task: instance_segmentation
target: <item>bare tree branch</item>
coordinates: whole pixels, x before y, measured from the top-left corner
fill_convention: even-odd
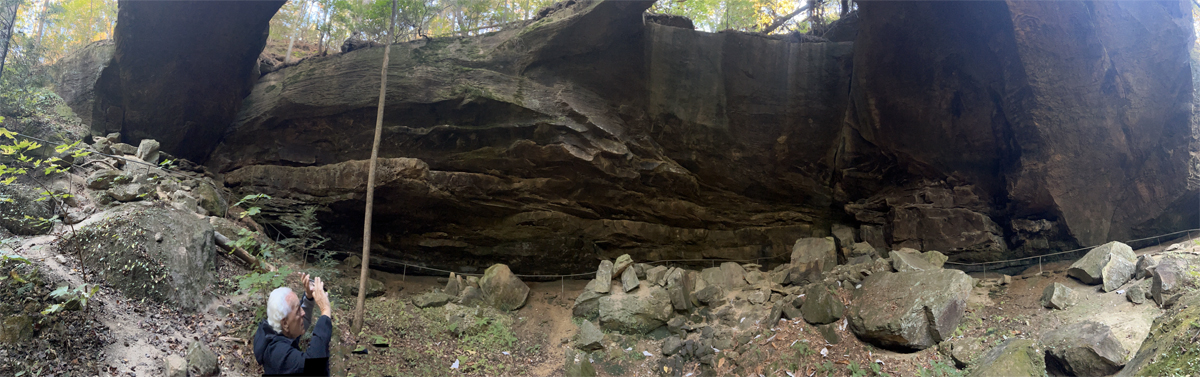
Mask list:
[[[803,12],[808,9],[810,5],[805,5],[788,14],[783,16],[776,19],[767,27],[761,33],[768,34],[772,32],[780,27],[799,14]]]

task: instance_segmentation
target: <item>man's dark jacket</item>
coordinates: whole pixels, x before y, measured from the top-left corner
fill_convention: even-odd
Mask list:
[[[332,324],[329,317],[321,315],[312,331],[312,336],[306,351],[300,351],[299,346],[299,336],[295,339],[290,339],[275,331],[269,324],[267,320],[263,320],[255,334],[253,351],[257,362],[264,367],[264,374],[313,374],[328,375],[328,370],[318,371],[305,370],[306,359],[327,359],[329,355],[328,350],[332,332]],[[313,301],[306,298],[301,298],[302,306],[305,310],[306,314],[303,319],[303,326],[306,331],[311,323]]]

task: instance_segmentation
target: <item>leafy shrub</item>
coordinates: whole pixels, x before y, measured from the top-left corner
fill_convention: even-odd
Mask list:
[[[253,294],[259,292],[264,292],[284,285],[287,277],[293,273],[290,267],[284,266],[273,272],[253,272],[240,276],[238,281],[239,289],[236,294]]]

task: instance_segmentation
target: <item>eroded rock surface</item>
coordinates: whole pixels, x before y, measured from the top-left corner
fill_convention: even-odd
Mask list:
[[[147,298],[188,310],[196,310],[208,303],[204,299],[214,281],[216,250],[213,235],[213,227],[205,220],[192,213],[152,204],[123,204],[79,225],[77,231],[64,237],[64,246],[70,250],[81,249],[89,272],[96,275],[131,298]]]
[[[1109,326],[1091,321],[1084,321],[1068,325],[1046,334],[1042,338],[1042,343],[1046,345],[1047,365],[1058,374],[1064,372],[1069,375],[1088,376],[1110,375],[1119,371],[1126,361],[1129,353],[1114,336]]]
[[[927,348],[949,338],[961,320],[966,308],[966,302],[973,285],[971,278],[959,270],[934,270],[930,271],[886,273],[873,275],[866,278],[849,309],[850,325],[855,334],[865,341],[887,348],[905,350],[918,350]]]
[[[1008,339],[980,356],[978,361],[971,370],[970,377],[1013,377],[1026,376],[1033,377],[1044,376],[1046,371],[1045,358],[1041,349],[1036,341],[1027,339]]]

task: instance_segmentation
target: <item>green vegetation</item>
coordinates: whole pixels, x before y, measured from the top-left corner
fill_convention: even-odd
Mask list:
[[[92,285],[90,289],[84,284],[71,289],[66,285],[62,285],[48,295],[64,302],[50,305],[40,313],[44,315],[50,315],[55,314],[64,310],[77,310],[81,308],[87,308],[89,299],[95,296],[99,289],[99,285]]]
[[[793,344],[790,347],[795,353],[797,357],[805,357],[810,356],[815,354],[814,350],[810,349],[807,342],[800,342],[798,341]]]
[[[348,358],[345,366],[361,375],[439,376],[448,374],[447,368],[457,360],[460,367],[452,374],[505,375],[525,375],[529,373],[515,360],[533,357],[541,353],[542,344],[524,344],[518,339],[514,330],[515,321],[511,314],[485,307],[473,308],[451,305],[434,308],[418,308],[401,300],[380,298],[367,300],[365,304],[364,325],[359,344],[366,344],[367,354]],[[385,348],[371,345],[380,340],[388,340],[389,346]]]
[[[333,258],[334,251],[319,248],[329,240],[320,234],[321,228],[316,217],[317,206],[311,206],[301,209],[298,214],[282,217],[282,224],[290,230],[293,237],[280,241],[280,245],[301,256],[302,266],[307,263],[308,256],[311,252],[316,255],[318,260],[317,267],[327,269],[334,266],[337,262]]]
[[[965,376],[965,372],[956,368],[953,364],[944,362],[940,360],[934,360],[929,367],[922,367],[922,369],[918,371],[918,376],[923,377],[960,377]]]
[[[848,369],[852,377],[864,377],[868,375],[866,370],[862,369],[856,362],[850,361],[848,365]]]
[[[240,207],[244,204],[251,205],[239,214],[239,218],[251,217],[257,215],[261,212],[261,208],[253,205],[259,202],[257,201],[271,199],[270,195],[262,194],[251,194],[245,196],[232,206]]]
[[[1138,372],[1138,375],[1151,376],[1191,376],[1200,375],[1200,307],[1186,307],[1173,315],[1168,320],[1155,324],[1146,342],[1163,350],[1160,354]]]
[[[55,205],[60,205],[63,200],[72,197],[66,193],[59,193],[49,189],[37,179],[36,173],[46,176],[66,172],[70,166],[70,162],[63,158],[73,159],[88,156],[90,152],[83,150],[78,141],[71,143],[64,143],[54,146],[54,153],[48,155],[42,144],[35,140],[22,137],[6,128],[0,127],[0,160],[7,164],[0,164],[0,184],[10,185],[20,178],[26,178],[41,186],[38,197],[35,201],[45,201],[53,199]],[[27,221],[49,221],[45,218],[31,218],[25,215]],[[0,201],[13,202],[12,198],[0,197]],[[4,122],[4,117],[0,116],[0,123]]]
[[[880,364],[872,362],[870,365],[870,368],[872,372],[875,376],[886,377],[890,377],[890,374],[887,373],[882,371],[882,368]]]
[[[270,272],[254,272],[241,276],[238,283],[239,287],[237,294],[253,294],[259,292],[265,292],[284,285],[288,276],[292,274],[291,268],[287,266],[283,266],[276,271]]]

